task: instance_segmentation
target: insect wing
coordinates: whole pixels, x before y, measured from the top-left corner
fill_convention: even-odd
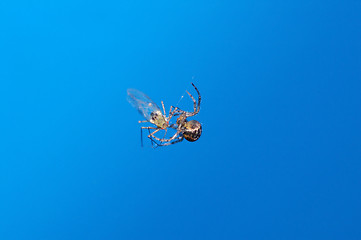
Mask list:
[[[152,114],[153,113],[161,114],[161,111],[159,107],[145,94],[138,90],[134,89],[128,89],[127,92],[128,97],[127,98],[128,102],[135,108],[136,108],[141,115],[150,122]]]

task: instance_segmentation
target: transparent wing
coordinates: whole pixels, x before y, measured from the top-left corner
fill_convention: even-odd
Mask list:
[[[153,117],[154,119],[154,114],[161,115],[162,115],[160,108],[145,94],[138,90],[134,89],[128,89],[127,92],[128,97],[127,98],[128,102],[135,108],[136,108],[141,115],[147,120],[153,123],[152,118]]]

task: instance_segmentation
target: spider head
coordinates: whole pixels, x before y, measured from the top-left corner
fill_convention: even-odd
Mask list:
[[[184,138],[189,141],[192,142],[193,142],[199,139],[201,135],[202,131],[202,127],[200,123],[201,122],[199,122],[195,120],[192,120],[185,123],[185,128],[183,134]]]

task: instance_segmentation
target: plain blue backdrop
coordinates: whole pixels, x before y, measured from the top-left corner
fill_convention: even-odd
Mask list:
[[[19,1],[1,0],[0,5],[0,240],[37,239],[298,239],[361,239],[361,2],[356,0],[342,1],[217,1],[96,1],[74,0],[51,1],[39,0]],[[152,149],[148,140],[145,147],[140,147],[139,113],[126,101],[126,88],[135,88],[145,92],[158,104],[164,99],[167,108],[177,103],[186,90],[194,92],[190,82],[195,82],[202,95],[201,111],[194,119],[203,123],[203,136],[195,143],[186,142],[162,148]],[[186,94],[179,104],[192,107]]]

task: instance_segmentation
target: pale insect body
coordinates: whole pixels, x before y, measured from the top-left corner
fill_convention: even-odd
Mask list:
[[[168,125],[165,117],[162,113],[159,107],[145,94],[138,90],[134,89],[128,89],[127,92],[128,96],[127,100],[132,106],[138,110],[138,111],[146,120],[160,128],[166,128]]]

